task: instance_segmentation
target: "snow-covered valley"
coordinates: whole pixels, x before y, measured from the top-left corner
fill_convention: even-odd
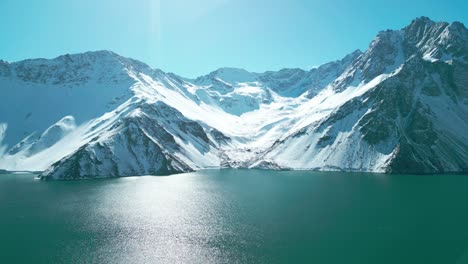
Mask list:
[[[154,69],[143,63],[106,51],[66,55],[51,60],[37,59],[11,63],[0,61],[0,94],[3,100],[0,106],[0,169],[14,171],[40,171],[44,179],[61,179],[170,174],[208,168],[232,167],[243,168],[335,170],[397,173],[468,172],[468,30],[460,23],[434,22],[424,17],[415,20],[406,28],[380,32],[365,52],[356,51],[342,59],[307,71],[299,69],[284,69],[276,72],[254,73],[242,69],[222,68],[195,79],[189,79]]]

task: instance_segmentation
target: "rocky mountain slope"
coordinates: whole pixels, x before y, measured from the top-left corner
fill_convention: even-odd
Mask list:
[[[341,60],[306,71],[299,69],[284,69],[276,72],[252,73],[242,69],[224,68],[192,80],[151,68],[146,64],[105,51],[62,56],[51,60],[39,59],[11,63],[0,61],[0,93],[4,99],[0,105],[0,169],[41,171],[43,179],[67,179],[140,175],[162,175],[208,168],[226,167],[362,171],[394,173],[436,173],[468,171],[468,44],[468,31],[462,23],[435,22],[423,17],[415,20],[405,28],[380,32],[365,52],[355,51]]]
[[[313,169],[336,169],[401,173],[436,173],[466,171],[468,162],[468,112],[466,97],[468,89],[468,69],[467,30],[459,23],[435,23],[425,17],[414,21],[407,27],[402,30],[381,32],[362,56],[352,64],[344,75],[336,80],[328,89],[343,91],[355,89],[378,80],[372,87],[333,110],[331,114],[278,141],[266,154],[265,158],[276,163],[294,167],[306,164]],[[288,159],[287,163],[281,162]]]

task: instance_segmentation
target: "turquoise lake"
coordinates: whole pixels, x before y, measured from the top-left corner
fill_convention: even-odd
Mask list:
[[[431,175],[427,176],[329,172],[238,170],[208,170],[164,177],[150,176],[96,180],[49,182],[37,180],[30,174],[0,174],[0,263],[328,263],[468,263],[468,175]]]

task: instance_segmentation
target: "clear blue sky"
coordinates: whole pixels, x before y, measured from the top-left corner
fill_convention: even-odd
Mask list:
[[[459,21],[466,24],[468,20],[468,0],[441,1],[433,0],[364,0],[360,1],[346,0],[63,0],[0,0],[0,59],[11,61],[41,57],[52,58],[63,54],[105,49],[146,62],[152,66],[188,77],[194,77],[224,66],[245,68],[251,71],[275,70],[286,67],[307,68],[340,58],[358,48],[364,50],[380,30],[401,28],[409,23],[412,19],[423,15],[437,21]]]

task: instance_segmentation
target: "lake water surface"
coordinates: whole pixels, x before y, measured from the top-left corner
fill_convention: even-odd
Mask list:
[[[35,180],[32,174],[0,175],[0,263],[328,263],[468,263],[468,175],[438,175],[424,176],[295,171],[284,172],[249,170],[209,170],[166,177],[134,177],[113,179],[64,182],[46,182]]]

